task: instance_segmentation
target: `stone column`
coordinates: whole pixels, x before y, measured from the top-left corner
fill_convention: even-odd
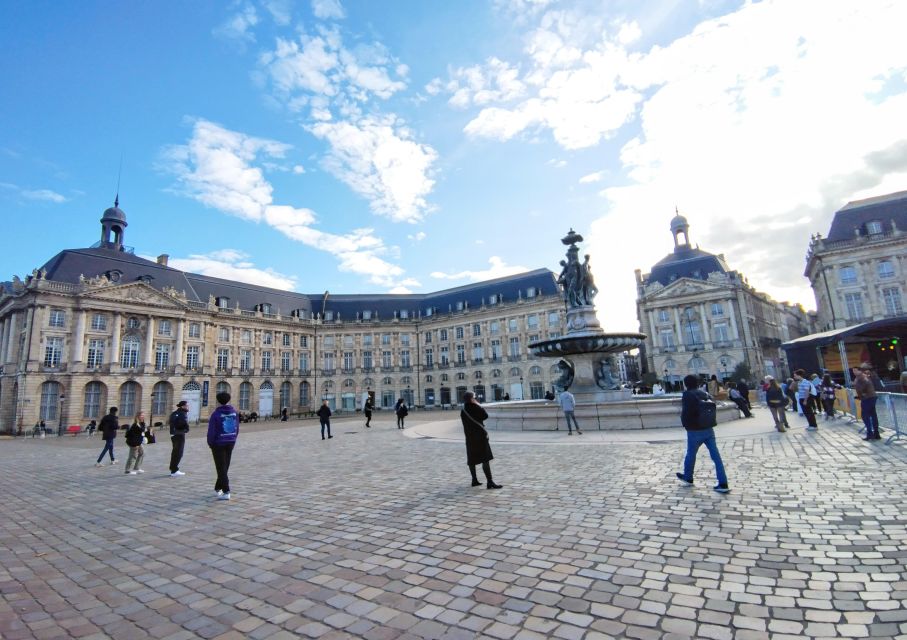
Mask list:
[[[4,354],[4,363],[8,363],[12,362],[18,341],[18,325],[19,313],[13,312],[10,317],[9,324],[8,337],[6,343],[6,348]]]
[[[741,340],[741,335],[737,323],[736,318],[735,299],[728,299],[729,307],[729,314],[732,331],[732,336],[734,340]]]
[[[700,305],[700,321],[702,334],[702,340],[704,344],[711,343],[710,318],[706,313],[706,306],[703,301]]]
[[[684,338],[681,325],[679,308],[674,306],[673,310],[675,318],[675,324],[678,340],[678,351],[680,346],[680,345],[684,344]]]
[[[71,355],[71,364],[81,363],[83,360],[83,352],[86,321],[86,310],[75,311],[78,315],[76,319],[75,329],[72,336]]]
[[[155,322],[153,316],[149,315],[148,318],[147,325],[146,342],[144,352],[144,364],[147,366],[151,366],[154,362],[153,358],[154,354],[154,328]]]
[[[173,365],[183,365],[182,357],[184,349],[184,341],[185,319],[179,319],[177,323],[176,343],[175,348],[176,352]]]
[[[19,360],[26,369],[29,361],[39,362],[43,360],[40,350],[40,339],[41,333],[40,328],[42,319],[46,314],[42,313],[41,309],[47,307],[32,307],[28,309],[26,323],[26,341],[27,345],[26,354],[20,354]]]
[[[11,313],[10,316],[5,317],[2,324],[2,335],[0,335],[0,364],[5,363],[5,356],[10,335],[10,323],[12,315]]]
[[[115,313],[113,316],[113,328],[110,351],[108,361],[112,365],[117,365],[119,361],[119,357],[121,337],[121,314]]]

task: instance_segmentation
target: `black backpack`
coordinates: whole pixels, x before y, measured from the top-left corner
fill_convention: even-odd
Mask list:
[[[717,405],[706,393],[700,392],[697,396],[697,424],[700,429],[711,428],[717,426]]]

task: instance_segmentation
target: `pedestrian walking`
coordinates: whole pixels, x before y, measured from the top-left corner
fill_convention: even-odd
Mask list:
[[[566,425],[568,429],[568,435],[572,436],[571,420],[576,429],[578,435],[582,435],[582,432],[577,422],[575,415],[575,398],[572,393],[565,389],[560,395],[559,402],[563,412]]]
[[[806,417],[808,423],[807,430],[818,430],[818,428],[810,397],[818,394],[815,387],[805,378],[806,374],[804,369],[799,369],[794,372],[794,379],[797,384],[797,400],[803,415]]]
[[[881,440],[879,430],[879,421],[876,411],[877,395],[877,391],[871,377],[871,365],[864,363],[858,371],[854,385],[854,389],[856,396],[860,401],[861,416],[866,429],[866,436],[863,440]]]
[[[836,418],[834,406],[836,398],[836,390],[842,387],[833,381],[830,375],[826,373],[823,377],[819,388],[820,396],[825,414],[825,420],[832,420]]]
[[[747,418],[752,418],[754,417],[751,412],[748,404],[745,400],[742,393],[738,390],[738,383],[728,382],[728,392],[729,398],[743,414]]]
[[[321,436],[322,440],[325,440],[325,428],[327,431],[327,438],[332,438],[330,427],[330,418],[332,413],[327,400],[323,400],[321,406],[316,413],[319,418],[321,429]]]
[[[239,419],[235,408],[230,405],[231,395],[227,392],[221,392],[216,394],[216,399],[219,405],[209,417],[207,433],[207,442],[211,450],[217,476],[214,488],[215,494],[219,500],[231,500],[231,489],[228,476],[233,450],[238,437],[239,427]]]
[[[477,400],[473,392],[466,391],[463,396],[463,408],[460,415],[464,430],[467,454],[467,462],[471,475],[473,487],[481,485],[476,473],[476,466],[481,465],[485,476],[487,489],[500,489],[503,485],[496,484],[493,480],[490,465],[493,455],[491,450],[487,431],[484,426],[484,422],[488,417],[487,413]]]
[[[186,475],[179,469],[181,460],[183,456],[185,444],[185,438],[189,431],[188,414],[188,401],[182,400],[177,403],[176,408],[170,415],[168,420],[172,445],[172,450],[169,468],[171,477],[178,477]]]
[[[366,419],[365,427],[370,429],[370,423],[372,416],[373,405],[371,397],[367,395],[363,408],[363,412]]]
[[[717,447],[714,431],[717,421],[717,409],[715,403],[709,395],[698,388],[699,381],[697,375],[689,374],[684,379],[685,390],[682,396],[681,423],[687,433],[687,448],[684,460],[684,471],[676,473],[676,477],[688,486],[692,486],[694,482],[694,473],[697,454],[700,446],[705,445],[715,466],[718,484],[713,489],[720,493],[726,493],[730,491],[724,465]]]
[[[111,465],[116,464],[114,449],[114,442],[119,429],[118,416],[117,418],[118,407],[110,407],[109,413],[102,418],[99,427],[105,445],[100,454],[96,463],[96,467],[101,467],[105,453],[109,453]]]
[[[789,427],[786,416],[786,407],[789,401],[773,376],[767,376],[766,379],[768,386],[766,393],[766,403],[771,413],[777,431],[781,432],[785,432]]]
[[[144,412],[139,412],[134,418],[133,422],[127,430],[125,435],[126,443],[129,448],[129,454],[124,469],[124,473],[128,475],[134,475],[145,473],[141,468],[144,456],[144,445],[148,436],[148,429],[146,426]]]
[[[405,429],[405,418],[408,414],[408,408],[403,398],[399,398],[395,405],[394,410],[396,414],[397,420],[397,429]]]
[[[92,419],[89,423],[86,428],[87,432],[89,438],[93,436],[94,433],[97,429],[97,424],[96,420]]]
[[[782,388],[785,394],[790,401],[790,410],[796,412],[798,411],[797,393],[797,382],[792,378],[788,378],[785,382]]]

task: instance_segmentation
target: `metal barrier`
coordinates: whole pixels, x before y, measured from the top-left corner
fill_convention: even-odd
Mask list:
[[[886,440],[886,444],[890,444],[893,440],[900,439],[901,435],[907,435],[901,433],[902,426],[907,430],[907,394],[899,393],[890,393],[886,392],[879,394],[880,400],[884,402],[885,407],[888,411],[882,411],[876,410],[879,417],[880,428],[884,428],[891,429],[894,433]]]

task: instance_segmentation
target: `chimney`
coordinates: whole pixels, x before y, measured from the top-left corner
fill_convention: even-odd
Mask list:
[[[167,254],[160,254],[157,258],[157,264],[158,264],[162,266],[168,266],[169,255]]]

